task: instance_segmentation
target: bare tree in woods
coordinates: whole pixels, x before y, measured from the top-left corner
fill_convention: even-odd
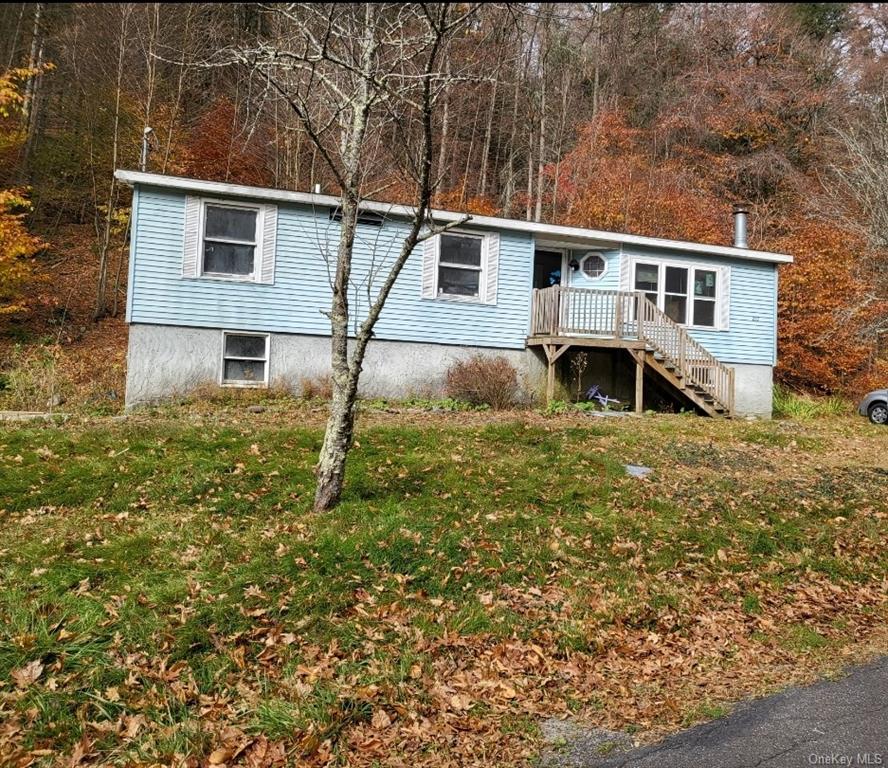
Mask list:
[[[454,225],[438,226],[431,220],[430,202],[435,189],[434,158],[437,106],[460,76],[446,73],[445,56],[449,42],[477,10],[475,6],[438,4],[308,4],[277,6],[271,8],[272,39],[234,53],[292,110],[340,190],[339,242],[331,266],[332,302],[330,312],[333,393],[325,435],[317,467],[316,510],[329,510],[340,501],[349,451],[352,446],[359,378],[365,354],[381,311],[404,264],[419,243]],[[366,287],[368,305],[363,319],[353,318],[349,298],[358,215],[383,155],[397,166],[412,188],[414,199],[407,233],[384,269],[378,269],[379,288]]]
[[[854,216],[847,223],[853,226],[877,249],[888,249],[888,89],[875,100],[869,111],[855,120],[853,125],[846,125],[836,130],[844,151],[840,156],[844,162],[833,164],[833,171],[843,183],[844,188],[855,201],[864,217]]]
[[[126,72],[126,55],[128,48],[129,25],[135,6],[130,3],[118,4],[118,29],[114,89],[113,124],[111,143],[111,168],[117,168],[120,150],[122,99],[124,95],[124,79]],[[99,259],[94,319],[99,319],[108,313],[108,271],[115,212],[119,193],[115,179],[112,172],[107,195],[100,235],[99,248]],[[100,213],[97,206],[96,215]]]

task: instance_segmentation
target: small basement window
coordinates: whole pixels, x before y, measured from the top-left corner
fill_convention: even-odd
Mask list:
[[[440,238],[438,268],[438,295],[480,298],[482,271],[483,237],[479,236],[459,234],[442,234]]]
[[[260,334],[245,334],[223,333],[222,383],[226,385],[241,386],[262,386],[267,384],[269,335]]]
[[[203,274],[225,276],[248,277],[254,275],[257,240],[257,228],[258,210],[254,208],[246,208],[207,204],[204,209],[203,248]]]

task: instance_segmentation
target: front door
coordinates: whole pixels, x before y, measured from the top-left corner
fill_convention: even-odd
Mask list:
[[[559,251],[536,250],[534,260],[533,287],[541,289],[564,283],[562,271],[563,261],[563,253]]]

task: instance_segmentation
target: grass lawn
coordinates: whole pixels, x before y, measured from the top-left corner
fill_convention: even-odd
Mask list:
[[[0,428],[0,759],[3,765],[272,765],[449,766],[534,764],[541,716],[564,716],[649,737],[724,712],[731,703],[888,650],[888,471],[887,432],[855,417],[775,423],[719,422],[688,416],[604,419],[581,415],[366,413],[361,420],[343,504],[329,515],[311,513],[312,468],[322,437],[323,409],[289,401],[271,401],[262,414],[239,407],[155,411],[120,420],[84,417],[60,425],[8,424]],[[625,462],[653,468],[644,480],[626,476]]]

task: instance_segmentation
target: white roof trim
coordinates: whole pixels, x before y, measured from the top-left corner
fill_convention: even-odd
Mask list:
[[[793,257],[788,255],[747,249],[619,233],[590,229],[478,215],[471,215],[471,223],[476,226],[531,233],[553,239],[594,240],[608,243],[649,247],[775,263],[792,263]],[[144,185],[162,187],[202,194],[250,198],[336,208],[341,200],[336,196],[281,190],[134,171],[116,170],[115,176],[119,181],[131,185]],[[362,209],[386,215],[409,217],[413,215],[414,207],[371,201],[361,201]],[[433,220],[444,223],[463,219],[466,214],[457,212],[433,210]]]

